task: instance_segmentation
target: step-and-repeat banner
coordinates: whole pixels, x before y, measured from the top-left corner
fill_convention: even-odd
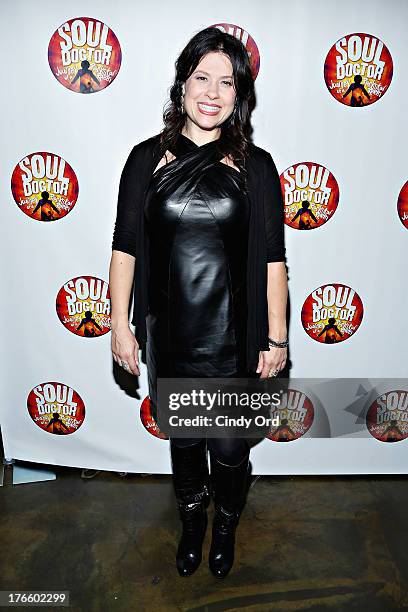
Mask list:
[[[174,60],[193,34],[208,26],[218,27],[241,39],[247,48],[256,82],[257,106],[253,115],[254,143],[270,152],[279,170],[284,201],[290,301],[290,377],[333,379],[351,377],[348,404],[356,402],[361,426],[357,436],[336,431],[335,407],[310,398],[293,385],[280,414],[284,425],[251,450],[255,474],[407,473],[408,399],[401,379],[407,375],[407,323],[408,171],[406,147],[408,136],[405,102],[408,96],[408,4],[397,1],[332,1],[226,0],[194,7],[188,0],[136,2],[31,2],[19,0],[2,6],[1,37],[7,59],[3,66],[1,178],[2,235],[2,349],[1,424],[6,456],[36,462],[131,472],[170,472],[169,443],[150,415],[146,364],[141,363],[141,377],[132,377],[113,363],[110,347],[109,263],[120,173],[133,145],[160,131],[162,112],[174,74]],[[380,389],[372,395],[372,379],[384,379]]]

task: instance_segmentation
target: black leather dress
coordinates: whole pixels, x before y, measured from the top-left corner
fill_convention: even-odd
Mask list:
[[[153,174],[146,197],[144,211],[149,239],[150,274],[149,279],[149,312],[146,320],[147,330],[146,358],[148,371],[149,395],[155,412],[157,377],[229,377],[245,375],[246,327],[246,268],[248,241],[249,203],[243,188],[243,178],[238,170],[221,162],[217,156],[214,142],[199,146],[180,133],[174,153],[177,157]]]

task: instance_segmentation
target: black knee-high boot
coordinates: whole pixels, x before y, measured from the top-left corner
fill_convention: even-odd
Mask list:
[[[212,539],[209,557],[209,568],[215,576],[222,578],[226,576],[232,567],[234,561],[235,531],[245,502],[249,481],[248,474],[250,466],[248,453],[238,466],[231,466],[223,464],[211,453],[211,479],[214,492],[215,512],[212,531]]]
[[[173,444],[170,445],[173,471],[173,481],[183,529],[176,556],[176,563],[178,571],[181,576],[188,576],[195,572],[200,564],[202,557],[202,547],[207,525],[207,514],[206,509],[210,500],[210,487],[207,457],[206,439],[199,442],[200,443],[185,447],[178,447]]]

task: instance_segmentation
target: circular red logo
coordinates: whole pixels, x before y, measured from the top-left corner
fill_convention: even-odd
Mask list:
[[[45,382],[34,387],[30,392],[27,399],[27,407],[30,415],[35,424],[45,431],[57,435],[66,435],[74,433],[83,423],[85,416],[85,408],[83,400],[73,388],[65,384],[57,382]]]
[[[343,37],[334,44],[327,55],[324,66],[324,76],[327,88],[331,94],[337,101],[349,106],[360,107],[372,104],[382,97],[390,85],[393,74],[393,64],[390,52],[381,40],[369,34],[359,33],[353,33]]]
[[[37,152],[28,155],[21,160],[14,169],[11,181],[11,188],[14,199],[20,210],[30,217],[40,221],[54,221],[62,218],[68,214],[75,205],[78,198],[78,180],[72,167],[61,157],[53,153]]]
[[[233,24],[227,23],[218,23],[208,27],[217,27],[222,31],[236,37],[236,38],[242,42],[246,49],[249,57],[252,75],[253,79],[255,80],[259,72],[260,64],[260,56],[258,48],[253,38],[242,28]]]
[[[50,40],[48,50],[48,59],[51,70],[56,79],[67,88],[78,93],[92,93],[102,90],[111,84],[118,74],[121,63],[121,50],[119,42],[115,34],[105,23],[93,18],[80,17],[66,21],[55,31]]]
[[[303,392],[293,389],[288,389],[283,393],[279,406],[271,410],[270,415],[271,418],[279,417],[279,425],[272,427],[270,433],[266,436],[271,440],[281,442],[286,442],[298,439],[304,435],[310,428],[314,420],[314,409],[312,401]]]
[[[301,313],[301,320],[306,333],[317,342],[331,344],[342,342],[346,340],[356,332],[360,325],[363,317],[363,304],[355,290],[343,284],[334,283],[321,286],[316,289],[308,296],[303,305]]]
[[[339,200],[339,189],[338,184],[334,176],[328,169],[321,165],[313,162],[303,162],[292,165],[283,172],[280,177],[281,185],[284,201],[285,224],[295,229],[308,230],[316,228],[327,222],[333,215],[337,208]]]
[[[395,442],[403,440],[408,437],[408,393],[404,390],[393,390],[379,396],[370,406],[366,418],[366,423],[368,430],[373,437],[382,442]]]
[[[161,431],[152,415],[150,399],[148,395],[144,399],[140,407],[140,418],[143,425],[148,432],[155,437],[162,439],[168,439],[168,436]]]
[[[398,214],[401,221],[404,227],[408,229],[408,180],[402,188],[399,194],[397,206]]]
[[[103,335],[109,332],[111,328],[110,315],[110,301],[109,286],[107,282],[92,276],[82,276],[71,279],[64,284],[59,291],[56,300],[56,309],[58,317],[66,329],[79,336],[91,338]]]

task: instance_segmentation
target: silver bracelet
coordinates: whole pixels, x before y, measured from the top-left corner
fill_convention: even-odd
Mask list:
[[[288,339],[287,339],[283,341],[276,341],[271,338],[268,337],[268,339],[269,347],[273,347],[284,348],[288,346]]]

